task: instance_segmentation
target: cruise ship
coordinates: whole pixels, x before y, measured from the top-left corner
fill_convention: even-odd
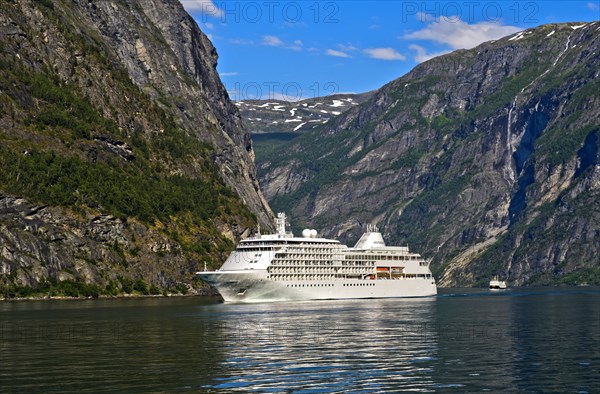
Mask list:
[[[382,235],[375,226],[370,225],[354,247],[350,248],[336,240],[318,237],[316,231],[307,229],[302,232],[302,237],[296,237],[286,229],[286,215],[280,212],[275,220],[276,234],[259,234],[241,241],[219,270],[196,272],[197,276],[215,288],[226,302],[237,303],[335,299],[347,299],[434,296],[437,292],[436,284],[429,267],[429,262],[416,253],[411,253],[407,246],[386,246]]]

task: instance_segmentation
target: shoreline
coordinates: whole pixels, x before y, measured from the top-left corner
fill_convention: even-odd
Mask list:
[[[47,295],[43,296],[24,297],[6,298],[0,295],[0,302],[23,301],[23,302],[32,301],[42,301],[65,300],[81,300],[122,299],[162,298],[183,297],[221,297],[214,289],[207,288],[200,291],[186,294],[177,293],[159,294],[130,294],[126,293],[113,296],[103,295],[99,295],[96,297],[80,297],[58,296],[51,296]]]
[[[79,297],[57,296],[44,296],[8,298],[0,297],[0,302],[6,302],[17,301],[21,302],[34,301],[73,300],[130,299],[155,298],[188,297],[217,297],[221,298],[220,294],[214,288],[204,288],[199,291],[186,294],[176,293],[147,295],[141,294],[122,294],[114,296],[100,295],[96,297]],[[575,289],[588,288],[596,288],[600,289],[600,285],[590,284],[566,285],[562,283],[557,285],[549,285],[527,286],[512,287],[498,291],[491,290],[487,287],[441,287],[437,289],[449,290],[453,289],[475,291],[483,291],[495,294],[509,293],[513,290],[539,289],[550,288],[571,288]],[[439,291],[437,296],[440,296]]]

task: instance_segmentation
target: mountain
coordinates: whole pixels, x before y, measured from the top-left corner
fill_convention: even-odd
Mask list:
[[[258,163],[262,190],[274,209],[287,211],[299,227],[319,228],[323,234],[354,242],[367,222],[377,224],[390,244],[410,244],[411,248],[433,259],[432,266],[441,286],[485,285],[494,273],[508,280],[510,285],[569,283],[600,283],[600,171],[598,160],[600,125],[600,22],[543,25],[467,50],[461,50],[429,60],[375,92],[373,96],[314,130],[304,133]]]
[[[0,240],[0,295],[15,296],[38,294],[89,295],[127,293],[179,292],[197,289],[202,285],[193,282],[193,272],[206,263],[217,268],[239,237],[252,231],[258,221],[268,226],[271,212],[259,189],[253,160],[254,152],[249,134],[244,130],[238,110],[230,100],[216,72],[217,54],[210,41],[177,0],[135,0],[124,2],[93,2],[85,0],[19,0],[0,3]]]
[[[239,109],[245,126],[251,133],[285,132],[300,132],[315,128],[319,125],[325,124],[333,117],[339,115],[352,107],[363,103],[371,96],[372,92],[360,94],[338,94],[322,97],[312,98],[294,102],[278,100],[245,100],[236,102],[235,104]]]

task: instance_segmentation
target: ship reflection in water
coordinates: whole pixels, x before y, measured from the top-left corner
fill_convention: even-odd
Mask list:
[[[222,304],[214,308],[236,317],[224,325],[222,334],[230,338],[221,349],[224,359],[220,376],[201,388],[264,392],[401,392],[412,391],[435,392],[558,392],[573,391],[583,393],[600,392],[600,375],[593,372],[600,364],[600,293],[599,289],[511,289],[498,294],[475,289],[442,291],[437,297],[410,299],[385,299],[242,305]]]
[[[238,316],[222,328],[232,340],[224,351],[226,375],[205,388],[251,390],[277,392],[306,391],[321,392],[344,390],[371,391],[431,388],[433,384],[432,369],[427,363],[438,358],[438,337],[432,324],[436,311],[436,298],[430,297],[415,299],[394,299],[331,301],[249,305],[222,305],[231,315]]]

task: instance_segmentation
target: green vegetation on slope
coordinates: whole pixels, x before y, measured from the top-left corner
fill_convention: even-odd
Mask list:
[[[123,137],[115,122],[101,115],[85,97],[78,97],[76,88],[51,79],[43,74],[28,71],[24,68],[9,67],[4,63],[5,78],[0,81],[0,90],[19,85],[37,101],[36,108],[30,108],[24,122],[30,134],[40,134],[61,139],[59,144],[53,139],[53,150],[30,140],[8,135],[0,135],[5,140],[0,149],[0,188],[9,193],[25,196],[34,202],[70,207],[85,206],[99,209],[123,218],[131,216],[152,224],[156,219],[165,220],[181,212],[192,212],[195,219],[203,223],[221,214],[242,216],[249,220],[254,218],[239,202],[233,192],[226,188],[210,158],[210,147],[180,130],[164,111],[155,106],[151,108],[163,122],[163,132],[148,136],[140,131],[125,139],[136,155],[136,159],[130,162],[117,155],[108,156],[104,162],[90,156],[94,153],[93,134],[108,135],[118,139]],[[168,162],[192,160],[200,163],[202,174],[196,178],[168,174],[168,167],[151,161],[151,157],[158,157]],[[23,96],[12,97],[14,103]]]
[[[168,97],[154,98],[134,84],[112,51],[94,31],[68,12],[68,3],[41,2],[33,5],[49,20],[48,29],[61,43],[66,52],[79,55],[70,57],[71,78],[66,78],[41,55],[38,62],[30,62],[24,50],[17,57],[10,47],[14,42],[0,38],[0,120],[4,125],[0,130],[0,192],[21,197],[35,204],[64,207],[74,212],[114,215],[125,222],[134,220],[176,242],[182,249],[153,252],[137,240],[127,240],[136,246],[131,250],[122,250],[120,245],[106,245],[121,257],[122,263],[109,273],[101,272],[91,281],[73,267],[63,267],[63,271],[74,279],[58,280],[59,272],[37,281],[27,267],[14,267],[10,274],[0,276],[0,294],[11,297],[39,295],[96,296],[123,293],[154,294],[165,291],[185,292],[187,287],[180,282],[195,266],[172,267],[169,255],[183,254],[178,261],[206,262],[214,269],[233,246],[231,240],[223,235],[219,227],[224,224],[245,228],[254,226],[256,218],[224,183],[211,157],[215,154],[212,147],[179,125],[171,112],[174,107]],[[129,271],[130,263],[146,264],[139,248],[146,248],[145,253],[154,253],[163,266],[151,268],[160,279],[139,277]],[[19,3],[0,4],[0,11],[17,22],[26,33],[27,49],[31,51],[35,35],[21,13]],[[100,262],[85,255],[77,257],[88,262],[93,272]],[[30,278],[33,285],[23,284],[22,277]],[[125,146],[128,155],[122,154]]]

